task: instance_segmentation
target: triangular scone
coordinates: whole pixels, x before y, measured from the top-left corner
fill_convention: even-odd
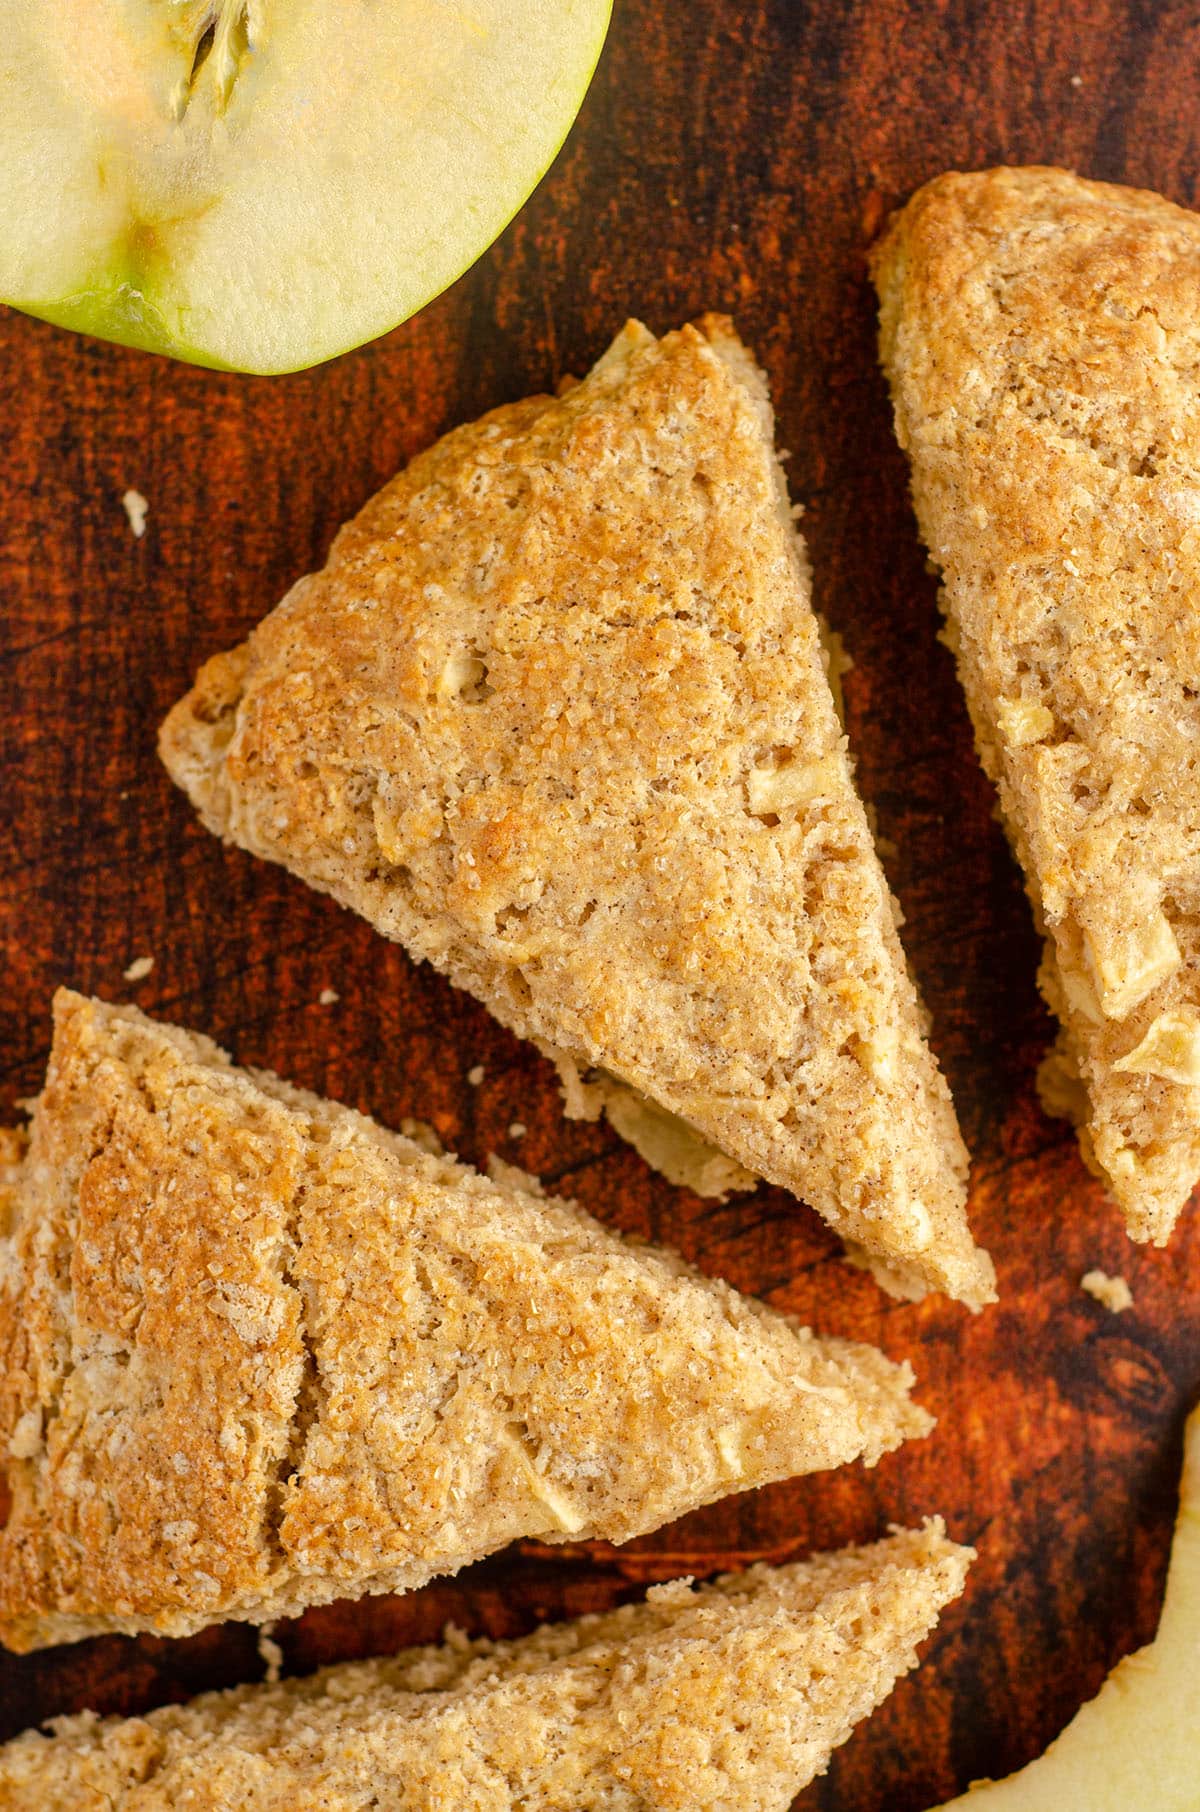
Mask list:
[[[303,579],[242,647],[209,663],[163,727],[162,757],[213,830],[328,891],[443,972],[558,1061],[571,1112],[609,1102],[618,1129],[639,1140],[637,1097],[668,1111],[642,1127],[661,1162],[673,1114],[726,1156],[697,1180],[717,1190],[762,1176],[793,1191],[916,1293],[932,1286],[976,1304],[992,1295],[991,1265],[972,1244],[964,1210],[965,1159],[947,1090],[928,1048],[825,673],[803,549],[793,529],[765,383],[727,322],[711,319],[660,340],[631,323],[588,377],[564,396],[517,403],[447,436],[386,487],[338,537],[324,572]]]
[[[922,533],[944,577],[944,604],[982,760],[994,783],[1048,943],[1041,987],[1065,1029],[1047,1078],[1047,1100],[1081,1121],[1081,1141],[1139,1239],[1164,1243],[1200,1173],[1200,558],[1200,218],[1154,196],[1038,168],[943,176],[919,192],[894,221],[874,258],[882,309],[882,348]]]
[[[0,1537],[0,1639],[19,1650],[112,1630],[182,1634],[223,1618],[263,1619],[342,1596],[410,1589],[522,1537],[626,1539],[733,1491],[888,1451],[932,1424],[909,1399],[912,1373],[868,1346],[823,1339],[654,1248],[627,1244],[572,1205],[488,1180],[349,1111],[262,1074],[240,1071],[208,1040],[75,995],[59,993],[53,1053],[0,1251],[0,1439],[13,1505]]]
[[[832,1752],[916,1662],[916,1648],[961,1590],[971,1552],[947,1541],[937,1525],[778,1570],[761,1566],[694,1591],[685,1580],[651,1589],[647,1601],[501,1644],[458,1641],[385,1659],[332,1667],[307,1679],[216,1693],[136,1719],[99,1721],[91,1714],[55,1720],[52,1738],[29,1732],[0,1749],[0,1807],[5,1812],[76,1812],[85,1803],[117,1812],[314,1812],[335,1806],[343,1812],[730,1812],[785,1812],[797,1792],[827,1766]]]

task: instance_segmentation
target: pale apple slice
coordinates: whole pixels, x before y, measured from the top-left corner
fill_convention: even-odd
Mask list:
[[[1004,1781],[980,1783],[938,1812],[967,1808],[972,1812],[1152,1812],[1200,1812],[1200,1726],[1196,1715],[1200,1694],[1200,1408],[1193,1413],[1187,1427],[1180,1504],[1164,1604],[1156,1639],[1118,1664],[1095,1699],[1086,1704],[1044,1755]]]
[[[213,366],[274,373],[312,364],[376,336],[414,312],[467,268],[504,227],[545,171],[574,119],[603,43],[612,0],[163,0],[0,0],[0,298],[51,322]]]

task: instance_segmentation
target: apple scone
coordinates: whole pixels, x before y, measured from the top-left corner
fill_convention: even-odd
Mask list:
[[[719,1194],[765,1178],[797,1194],[904,1290],[940,1289],[975,1306],[993,1297],[992,1266],[972,1240],[965,1212],[966,1159],[946,1086],[931,1053],[825,671],[803,544],[794,530],[765,381],[728,323],[713,317],[659,340],[631,322],[581,384],[500,409],[442,439],[383,490],[338,536],[324,571],[302,579],[241,647],[211,660],[162,728],[162,758],[213,831],[327,891],[468,991],[558,1064],[570,1114],[608,1113],[619,1130],[676,1179]]]
[[[130,1719],[100,1721],[90,1714],[54,1720],[51,1736],[29,1732],[0,1748],[0,1807],[5,1812],[77,1812],[83,1804],[116,1812],[327,1812],[436,1812],[633,1812],[784,1812],[800,1789],[827,1767],[831,1753],[916,1664],[916,1648],[961,1589],[972,1551],[954,1546],[934,1523],[867,1546],[776,1569],[760,1566],[695,1590],[685,1580],[652,1588],[646,1601],[497,1644],[461,1639],[387,1659],[333,1666],[310,1678],[234,1689]]]
[[[871,1347],[817,1336],[664,1252],[619,1239],[573,1205],[486,1178],[347,1109],[233,1064],[209,1040],[64,991],[56,998],[54,1047],[25,1152],[0,1151],[0,1440],[12,1508],[0,1533],[0,1640],[19,1651],[109,1631],[184,1634],[224,1618],[260,1621],[339,1597],[408,1590],[521,1538],[625,1540],[734,1491],[860,1458],[869,1463],[933,1423],[909,1398],[913,1374]]]
[[[1022,168],[941,177],[921,190],[892,222],[873,258],[881,304],[882,350],[922,534],[941,573],[948,627],[984,767],[993,781],[1046,940],[1041,989],[1063,1025],[1058,1047],[1043,1076],[1046,1105],[1077,1120],[1084,1156],[1106,1182],[1134,1239],[1165,1243],[1200,1173],[1200,501],[1200,218],[1152,194],[1081,180],[1058,169]]]

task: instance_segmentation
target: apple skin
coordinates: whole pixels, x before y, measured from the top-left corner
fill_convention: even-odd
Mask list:
[[[290,347],[279,356],[224,356],[215,347],[196,344],[184,323],[185,310],[159,306],[153,298],[167,286],[162,279],[170,269],[170,250],[159,243],[153,223],[132,221],[93,282],[63,297],[40,299],[0,295],[0,303],[68,331],[168,357],[206,369],[266,376],[297,372],[352,351],[401,325],[469,270],[515,218],[554,163],[578,116],[604,47],[611,18],[612,0],[578,0],[582,9],[588,6],[592,33],[577,71],[574,106],[564,110],[557,140],[548,141],[542,165],[515,190],[511,207],[489,220],[482,234],[464,236],[463,256],[440,269],[435,280],[421,285],[421,294],[390,310],[385,303],[343,337],[335,324],[320,333],[316,345]]]
[[[182,343],[170,330],[163,318],[133,286],[119,284],[106,290],[98,289],[54,303],[22,307],[19,311],[68,331],[149,352],[161,354],[208,369],[230,371],[238,368]]]
[[[214,370],[236,370],[229,364],[189,344],[180,330],[171,327],[161,311],[147,299],[147,291],[153,291],[166,259],[159,253],[152,229],[134,227],[126,236],[122,256],[113,258],[109,268],[93,286],[62,299],[39,304],[13,304],[21,311],[52,325],[90,337],[166,356]]]

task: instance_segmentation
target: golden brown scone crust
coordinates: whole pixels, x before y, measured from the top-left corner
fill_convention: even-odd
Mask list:
[[[882,350],[923,534],[944,578],[944,605],[982,759],[993,780],[1047,940],[1041,987],[1064,1027],[1046,1097],[1081,1118],[1084,1153],[1106,1179],[1134,1238],[1164,1243],[1200,1172],[1200,338],[1200,218],[1156,196],[1034,167],[941,177],[920,191],[893,222],[874,259],[882,309]]]
[[[56,1720],[53,1739],[30,1732],[0,1749],[0,1812],[361,1812],[747,1812],[781,1812],[916,1660],[916,1648],[961,1588],[972,1551],[953,1546],[934,1524],[866,1547],[775,1570],[762,1566],[694,1592],[685,1581],[653,1588],[646,1603],[540,1630],[522,1641],[500,1644],[457,1642],[388,1659],[333,1667],[309,1679],[214,1694],[134,1720],[98,1722],[92,1715]]]
[[[470,991],[559,1062],[571,1112],[589,1110],[579,1076],[615,1077],[676,1115],[737,1164],[711,1174],[718,1189],[761,1175],[795,1192],[917,1293],[935,1287],[977,1305],[992,1296],[991,1264],[972,1244],[964,1213],[966,1162],[946,1087],[929,1051],[823,665],[804,552],[791,521],[765,383],[727,322],[712,318],[660,340],[630,323],[588,378],[559,398],[531,398],[454,432],[420,457],[340,532],[324,572],[303,579],[241,648],[210,661],[162,729],[162,758],[214,831],[328,891]]]
[[[908,1398],[913,1374],[870,1347],[822,1339],[657,1249],[622,1242],[572,1205],[485,1178],[348,1110],[234,1066],[210,1041],[65,992],[57,998],[54,1050],[0,1248],[0,1441],[14,1506],[0,1537],[0,1640],[21,1649],[113,1630],[185,1633],[222,1618],[263,1619],[337,1597],[409,1589],[522,1537],[624,1540],[737,1489],[887,1451],[933,1424]]]

